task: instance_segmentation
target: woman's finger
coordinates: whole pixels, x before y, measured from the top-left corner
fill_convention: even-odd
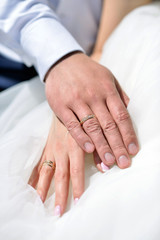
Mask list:
[[[78,201],[84,191],[84,152],[78,145],[72,137],[73,136],[69,136],[68,144],[69,146],[69,151],[70,169],[70,173],[72,184],[72,188],[74,200],[75,204]]]
[[[103,173],[109,170],[110,168],[103,163],[100,158],[97,152],[98,151],[94,151],[93,156],[95,164],[98,170],[102,172]]]
[[[49,163],[49,161],[45,161],[41,168],[39,175],[39,179],[37,188],[37,192],[40,196],[42,201],[44,202],[46,198],[51,182],[54,174],[55,169],[54,164],[54,161],[51,161],[53,164]]]
[[[68,195],[69,187],[69,162],[67,154],[66,155],[58,154],[57,152],[57,157],[55,156],[56,161],[55,180],[55,213],[54,211],[55,216],[61,216],[64,212],[66,207]]]
[[[39,164],[37,164],[34,168],[29,179],[28,184],[32,186],[33,188],[37,188],[36,187],[39,177],[39,173],[38,168],[39,170]]]
[[[44,149],[43,150],[41,157],[39,161],[34,168],[29,179],[28,184],[32,186],[34,188],[36,188],[37,182],[38,184],[40,170],[41,170],[43,163],[46,157],[46,155],[47,143],[46,144],[46,145]],[[49,140],[50,133],[48,137]],[[51,157],[53,155],[52,153]],[[47,139],[47,141],[48,143],[48,141]]]
[[[45,155],[45,149],[44,149],[40,159],[39,161],[34,168],[29,179],[28,184],[32,186],[34,188],[36,188],[39,178],[39,176],[40,170],[44,161]]]

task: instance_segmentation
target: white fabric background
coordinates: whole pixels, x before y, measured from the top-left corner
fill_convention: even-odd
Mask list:
[[[128,109],[133,119],[140,143],[141,149],[137,156],[133,158],[132,165],[129,169],[121,170],[115,166],[105,174],[98,173],[93,164],[91,155],[86,157],[86,190],[77,205],[73,206],[71,194],[69,199],[66,213],[59,219],[53,216],[54,208],[54,182],[45,205],[43,205],[35,190],[27,185],[28,178],[34,166],[38,161],[44,146],[49,128],[52,114],[45,99],[43,85],[36,79],[19,85],[0,94],[0,162],[0,190],[1,194],[0,201],[0,238],[7,240],[60,240],[64,239],[91,240],[160,240],[160,230],[159,226],[160,216],[160,96],[160,3],[145,6],[135,10],[126,17],[112,35],[105,45],[101,63],[111,69],[130,98]]]

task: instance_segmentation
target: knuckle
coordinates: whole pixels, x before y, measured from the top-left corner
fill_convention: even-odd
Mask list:
[[[108,82],[104,88],[107,92],[107,96],[111,98],[117,95],[117,92],[115,87],[113,83],[111,82],[109,82],[109,84]]]
[[[84,125],[86,132],[91,133],[95,133],[93,132],[97,133],[101,133],[101,128],[98,122],[98,121],[95,120],[95,119],[91,119],[87,121],[86,120],[86,124],[85,122]]]
[[[117,126],[115,122],[113,121],[110,121],[106,122],[106,123],[103,129],[104,133],[109,133],[115,130],[117,130]]]
[[[89,88],[86,90],[86,94],[88,98],[91,102],[95,100],[97,100],[97,96],[99,96],[94,92],[96,91],[91,88]]]
[[[66,181],[68,177],[68,173],[60,169],[58,170],[56,170],[55,177],[56,181],[59,181],[57,182],[62,181]]]
[[[80,174],[81,174],[82,170],[81,168],[77,166],[75,166],[71,167],[71,168],[70,172],[71,170],[71,174],[74,178],[75,175],[75,177]]]
[[[122,152],[126,152],[124,146],[119,144],[115,144],[117,145],[112,146],[113,151],[116,152],[114,151]]]
[[[136,142],[136,138],[134,134],[133,132],[133,134],[129,132],[125,135],[124,135],[123,139],[124,137],[124,142],[127,146],[129,143]]]
[[[105,143],[106,144],[101,144],[99,148],[99,150],[101,153],[110,152],[111,152],[111,149],[109,145]]]
[[[67,129],[69,132],[79,127],[80,127],[80,123],[77,121],[73,121],[75,120],[71,121],[70,121],[65,124]]]
[[[130,128],[126,133],[124,136],[124,140],[127,141],[132,141],[130,140],[135,141],[136,138],[134,130]]]
[[[120,123],[122,122],[130,119],[129,113],[126,111],[121,111],[123,112],[118,113],[116,117],[117,122]]]
[[[107,96],[110,97],[117,95],[117,92],[114,81],[114,77],[109,75],[108,76],[108,72],[105,77],[103,83],[104,81],[103,89],[104,87],[105,92],[107,92]]]

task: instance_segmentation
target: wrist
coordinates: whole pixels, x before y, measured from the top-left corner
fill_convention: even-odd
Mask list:
[[[58,65],[62,62],[76,54],[84,54],[82,51],[78,50],[71,52],[65,55],[61,58],[48,69],[50,70],[48,70],[44,79],[44,81],[45,83],[48,79],[50,75],[51,71],[53,72],[57,65]]]

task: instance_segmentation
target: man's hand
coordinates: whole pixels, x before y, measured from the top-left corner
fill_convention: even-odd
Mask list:
[[[129,155],[134,155],[139,151],[138,143],[129,114],[126,108],[126,105],[129,99],[127,97],[120,87],[112,73],[106,68],[97,63],[82,53],[76,53],[67,57],[51,68],[46,77],[46,95],[49,103],[54,112],[63,123],[82,149],[88,152],[93,152],[95,147],[96,148],[98,155],[105,165],[110,166],[116,162],[120,168],[125,168],[130,166],[131,162]],[[83,129],[79,122],[85,117],[92,114],[93,114],[97,117],[87,120],[83,125]]]

